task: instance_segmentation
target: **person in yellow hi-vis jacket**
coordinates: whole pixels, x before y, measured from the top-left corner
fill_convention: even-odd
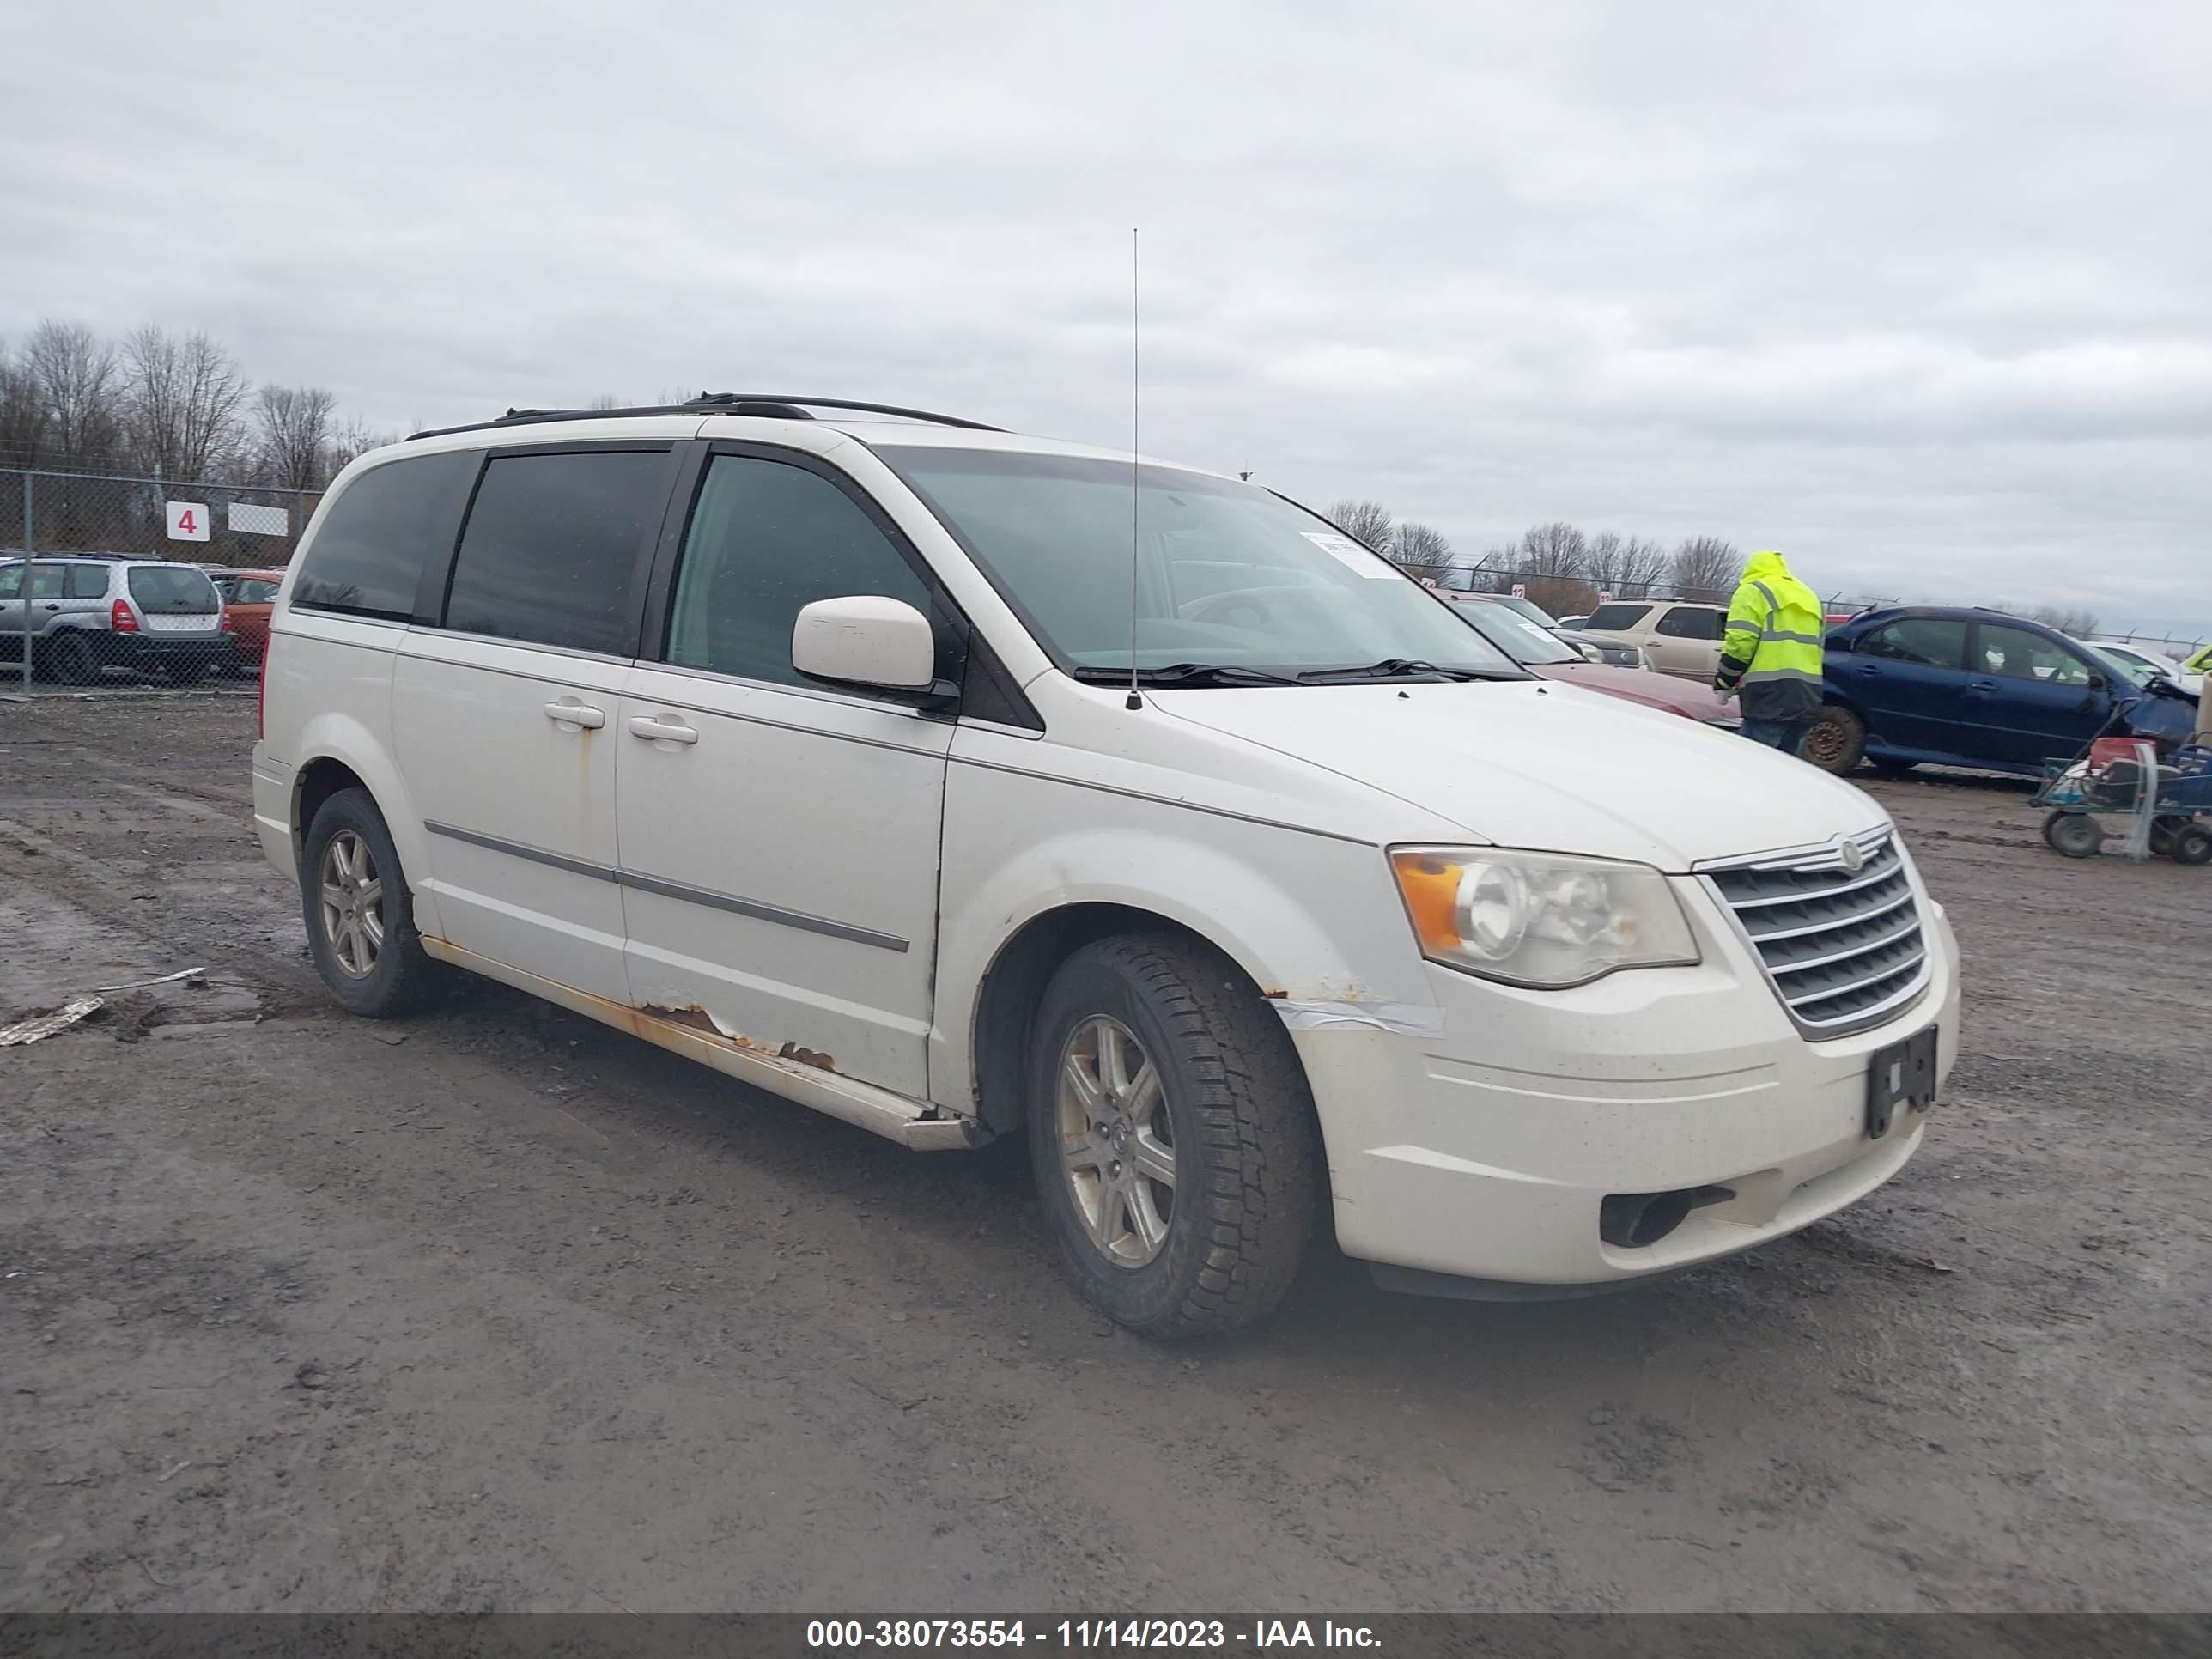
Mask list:
[[[1733,693],[1740,698],[1743,735],[1795,757],[1822,708],[1824,615],[1816,594],[1791,574],[1779,552],[1764,550],[1751,556],[1730,605],[1715,688],[1723,697]]]

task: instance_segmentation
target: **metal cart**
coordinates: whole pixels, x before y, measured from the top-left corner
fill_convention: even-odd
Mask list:
[[[2047,844],[2068,858],[2097,856],[2108,839],[2120,839],[2124,854],[2138,860],[2161,855],[2188,866],[2212,865],[2212,827],[2203,817],[2212,812],[2212,748],[2184,744],[2161,760],[2158,745],[2148,738],[2100,738],[2078,758],[2050,762],[2031,805],[2048,809],[2041,830]],[[2125,819],[2125,830],[2107,829],[2107,818]]]

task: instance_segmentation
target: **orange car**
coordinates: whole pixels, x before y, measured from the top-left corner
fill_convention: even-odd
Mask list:
[[[225,569],[209,573],[227,605],[228,628],[235,640],[237,667],[258,671],[265,653],[268,629],[273,602],[285,572],[281,569]]]

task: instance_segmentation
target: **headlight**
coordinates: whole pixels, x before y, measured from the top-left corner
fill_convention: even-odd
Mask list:
[[[1544,989],[1580,986],[1622,968],[1696,964],[1701,958],[1679,902],[1664,878],[1649,866],[1574,857],[1486,849],[1416,847],[1391,850],[1393,871],[1425,956],[1437,963],[1505,982]]]

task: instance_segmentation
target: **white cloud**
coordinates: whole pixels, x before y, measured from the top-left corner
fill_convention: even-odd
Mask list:
[[[0,82],[11,116],[0,188],[0,334],[58,313],[115,330],[149,319],[218,331],[260,375],[331,385],[349,409],[393,426],[679,385],[872,395],[1107,442],[1127,432],[1127,228],[1144,226],[1149,450],[1260,475],[1307,498],[1374,494],[1477,550],[1537,519],[1788,547],[1830,589],[2088,602],[2212,628],[2203,533],[2212,510],[2212,210],[2194,183],[2212,136],[2195,71],[2212,44],[2212,11],[2187,3],[1613,4],[933,4],[613,10],[596,4],[386,5],[340,14],[242,1],[210,9],[86,0],[16,24]]]

